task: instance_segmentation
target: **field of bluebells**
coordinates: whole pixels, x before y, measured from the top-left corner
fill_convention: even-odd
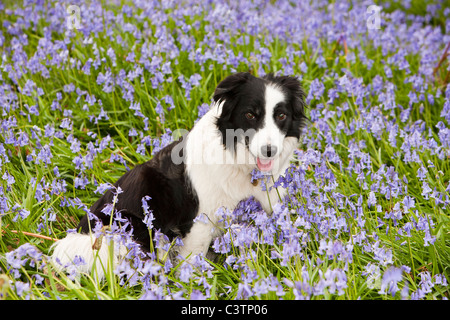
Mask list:
[[[246,1],[74,1],[35,0],[0,5],[0,299],[427,299],[449,298],[450,262],[450,9],[441,2],[402,1],[403,5],[377,2],[381,11],[369,10],[372,1]],[[74,263],[65,274],[53,274],[48,259],[51,245],[71,231],[101,193],[127,170],[147,160],[172,140],[177,129],[189,129],[208,110],[216,83],[234,71],[248,71],[260,76],[270,72],[299,77],[307,93],[308,115],[310,121],[291,167],[276,186],[288,189],[288,197],[274,207],[273,215],[266,214],[253,199],[244,200],[235,211],[218,210],[224,221],[224,232],[210,247],[218,255],[214,262],[199,256],[191,263],[159,263],[153,254],[146,260],[116,220],[104,237],[108,239],[117,234],[129,250],[125,260],[107,274],[107,281],[99,282],[89,275],[77,276]],[[151,228],[151,208],[147,208],[148,223]]]

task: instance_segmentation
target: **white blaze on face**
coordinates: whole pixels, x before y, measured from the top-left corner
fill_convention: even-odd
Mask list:
[[[274,162],[282,151],[284,136],[283,132],[277,126],[274,119],[274,109],[278,103],[285,101],[285,97],[282,91],[276,87],[270,84],[267,84],[265,90],[265,113],[263,125],[260,129],[257,130],[250,144],[250,152],[256,157],[258,167],[260,171],[269,172],[273,170]],[[262,154],[261,150],[263,146],[269,146],[276,147],[277,151],[275,155],[269,158]]]

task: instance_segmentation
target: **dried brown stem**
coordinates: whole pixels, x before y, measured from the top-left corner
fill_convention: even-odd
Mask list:
[[[59,239],[46,236],[39,234],[28,232],[23,231],[11,230],[12,233],[17,233],[15,234],[21,233],[25,235],[34,237],[46,240],[54,241],[58,241]]]

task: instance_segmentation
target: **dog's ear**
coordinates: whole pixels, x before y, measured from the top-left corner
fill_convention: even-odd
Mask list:
[[[221,132],[224,146],[227,147],[226,134],[227,129],[233,129],[232,123],[229,121],[231,120],[233,111],[238,103],[240,95],[241,86],[243,85],[253,77],[250,73],[236,73],[229,76],[219,83],[214,93],[213,98],[217,105],[222,104],[221,116],[217,118],[216,124],[220,132]]]
[[[300,121],[300,125],[303,126],[306,119],[305,112],[304,110],[306,106],[305,101],[306,96],[304,91],[299,80],[295,77],[289,76],[275,76],[272,74],[267,74],[264,78],[268,80],[281,86],[286,93],[288,94],[293,114],[293,120]]]
[[[219,83],[214,93],[213,98],[215,102],[220,102],[226,100],[230,100],[234,96],[236,96],[236,90],[238,90],[240,86],[247,82],[250,79],[251,75],[250,73],[241,72],[237,73],[231,75],[227,77]]]

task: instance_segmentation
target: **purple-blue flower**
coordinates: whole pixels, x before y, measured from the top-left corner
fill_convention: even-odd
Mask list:
[[[399,291],[398,284],[398,282],[401,282],[403,278],[402,275],[403,272],[401,268],[391,267],[384,272],[381,282],[381,287],[379,293],[381,294],[385,294],[389,293],[393,296]]]

